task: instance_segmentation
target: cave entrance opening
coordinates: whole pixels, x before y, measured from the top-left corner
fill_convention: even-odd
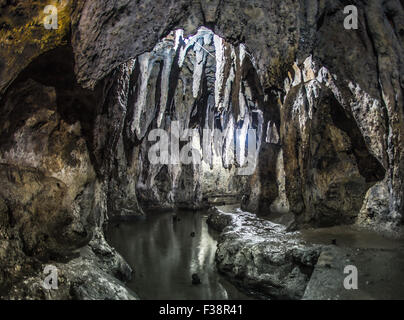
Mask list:
[[[214,204],[240,204],[244,195],[249,193],[249,180],[255,173],[257,155],[260,149],[264,122],[262,107],[262,89],[256,86],[257,75],[254,66],[253,59],[242,43],[235,47],[205,27],[201,27],[195,34],[186,37],[183,30],[175,30],[158,42],[154,49],[139,56],[133,62],[133,74],[131,78],[129,102],[133,107],[130,129],[134,133],[139,149],[137,192],[139,202],[143,208],[158,208],[173,207],[198,209]],[[188,160],[181,161],[184,157]]]

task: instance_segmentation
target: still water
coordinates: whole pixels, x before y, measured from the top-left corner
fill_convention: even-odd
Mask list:
[[[135,271],[132,281],[127,284],[141,299],[163,299],[172,300],[183,299],[204,300],[229,299],[233,300],[249,298],[240,292],[217,272],[215,265],[215,256],[218,233],[208,229],[206,222],[207,215],[201,212],[179,211],[180,212],[156,213],[148,213],[145,218],[140,218],[135,220],[110,224],[107,233],[107,240],[122,255]],[[202,284],[192,285],[192,274],[198,274]],[[179,219],[173,219],[174,214]]]

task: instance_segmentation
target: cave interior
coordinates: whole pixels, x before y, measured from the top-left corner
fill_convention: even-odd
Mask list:
[[[318,6],[316,12],[289,4],[241,5],[233,12],[219,1],[202,1],[199,8],[188,12],[178,4],[167,10],[164,23],[152,15],[151,21],[134,12],[131,4],[107,8],[98,1],[69,8],[69,31],[56,41],[61,42],[39,52],[27,40],[16,59],[11,59],[9,51],[0,47],[0,56],[9,59],[7,66],[0,61],[1,86],[0,107],[0,297],[4,299],[167,299],[179,289],[178,299],[404,299],[403,191],[403,82],[403,1],[390,1],[386,4],[358,4],[365,20],[360,30],[342,34],[337,27],[343,18],[342,4]],[[55,291],[40,285],[45,265],[57,266],[60,287]],[[359,290],[344,289],[344,266],[355,265],[360,271]],[[25,24],[25,4],[20,6],[21,15],[14,14],[14,4],[5,4],[1,20]],[[0,31],[1,36],[15,31],[10,27]],[[108,9],[111,15],[100,14]]]

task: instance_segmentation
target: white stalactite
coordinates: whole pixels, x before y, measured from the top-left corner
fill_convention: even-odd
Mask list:
[[[225,139],[223,151],[223,162],[224,168],[227,168],[234,163],[234,129],[235,127],[233,117],[231,114],[228,124],[226,128]]]
[[[179,29],[175,31],[175,40],[174,49],[176,52],[180,44],[181,38],[185,37],[184,36],[184,31],[185,30]]]
[[[257,114],[257,123],[258,121],[257,130],[257,155],[259,154],[261,147],[263,138],[264,122],[264,116],[262,111],[260,110],[255,110],[255,111]]]
[[[170,74],[172,67],[174,56],[174,52],[176,52],[172,50],[168,50],[164,57],[164,64],[162,72],[161,81],[161,88],[160,109],[159,114],[157,120],[157,126],[160,127],[166,110],[169,90],[169,82]]]
[[[278,144],[280,141],[280,139],[277,128],[275,123],[271,121],[268,121],[267,127],[266,138],[266,142],[269,143],[274,144]]]
[[[242,67],[244,59],[246,55],[246,51],[245,46],[244,44],[240,44],[239,49],[239,54],[240,64],[240,68]]]
[[[195,43],[194,50],[196,55],[194,64],[193,81],[193,98],[197,98],[199,94],[201,81],[202,80],[203,70],[206,58],[206,52],[204,51],[200,42],[204,43],[202,38],[201,40],[197,40],[196,45]]]
[[[244,166],[246,160],[245,157],[245,151],[247,135],[250,122],[250,120],[249,115],[246,115],[244,119],[243,125],[242,128],[237,131],[237,138],[238,140],[236,146],[236,151],[237,161],[240,166]]]
[[[224,111],[227,111],[230,101],[231,94],[232,90],[232,85],[235,79],[235,75],[234,64],[232,64],[232,66],[230,70],[230,73],[226,81],[226,82],[223,99],[223,107]],[[232,49],[232,57],[233,61],[235,60],[234,49],[233,47]]]
[[[215,91],[215,105],[217,110],[221,110],[223,109],[223,105],[222,100],[220,96],[220,94],[222,90],[224,79],[225,57],[224,52],[224,48],[223,39],[216,35],[214,35],[214,43],[216,54],[216,68]]]
[[[239,95],[239,110],[238,121],[244,119],[247,110],[248,110],[247,106],[246,99],[242,91],[242,86],[240,86]]]
[[[148,83],[150,76],[152,63],[150,61],[151,53],[145,53],[139,57],[138,60],[140,68],[140,87],[138,96],[137,101],[135,105],[134,112],[134,116],[131,128],[137,135],[139,139],[141,134],[140,129],[140,121],[141,115],[145,107],[146,103],[147,96],[148,90]]]

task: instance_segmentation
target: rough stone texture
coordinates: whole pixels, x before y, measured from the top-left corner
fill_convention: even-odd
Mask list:
[[[94,92],[81,89],[74,81],[72,54],[68,47],[55,50],[31,63],[28,67],[8,90],[1,104],[0,149],[0,172],[2,187],[0,193],[1,204],[0,261],[1,270],[0,287],[2,297],[16,299],[117,299],[132,298],[122,284],[114,279],[117,275],[125,282],[130,274],[129,268],[120,256],[103,241],[98,230],[107,218],[108,207],[118,202],[116,198],[108,197],[108,186],[102,176],[102,170],[109,170],[106,164],[96,162],[94,148],[104,148],[93,143],[93,126],[89,119],[97,110],[87,114],[88,106],[98,105],[103,96],[100,92],[105,89]],[[55,264],[63,275],[64,286],[58,291],[46,291],[41,286],[43,278],[42,271],[46,264]],[[43,67],[46,62],[56,62],[59,67],[46,71]],[[59,72],[65,76],[60,79]]]
[[[319,258],[311,278],[304,293],[303,300],[396,300],[404,298],[404,291],[403,289],[404,279],[401,266],[404,260],[404,253],[402,249],[400,250],[368,248],[339,248],[335,246],[329,246],[324,248]],[[349,275],[343,271],[346,266],[355,266],[358,271],[358,290],[347,290],[344,286],[344,279]]]
[[[59,46],[66,45],[69,41],[68,37],[70,30],[70,25],[72,9],[76,1],[35,0],[33,1],[11,1],[5,0],[0,2],[0,96],[4,91],[19,74],[31,62],[40,55]],[[46,15],[43,11],[47,5],[55,5],[58,9],[58,29],[49,31],[44,28],[43,21]]]
[[[76,52],[77,70],[80,80],[91,86],[99,79],[121,63],[146,51],[151,50],[157,41],[177,27],[184,27],[186,34],[195,32],[202,25],[212,26],[218,35],[236,43],[245,42],[251,52],[256,52],[256,58],[258,69],[263,71],[264,82],[282,81],[279,77],[282,73],[284,66],[293,62],[293,58],[298,42],[298,27],[299,3],[295,1],[257,1],[246,3],[242,1],[211,2],[206,7],[203,1],[172,1],[161,0],[157,1],[144,1],[140,4],[135,2],[115,3],[111,1],[94,1],[83,4],[74,13],[73,46],[77,48]],[[210,17],[204,21],[205,9]],[[159,17],[159,22],[154,24],[153,17]],[[108,34],[103,30],[111,30]],[[121,37],[111,35],[126,35]],[[284,64],[282,60],[289,61]],[[135,39],[132,34],[137,34]]]
[[[282,125],[281,132],[286,180],[286,192],[292,210],[296,215],[300,224],[308,224],[322,226],[334,225],[340,223],[353,223],[361,208],[366,191],[375,183],[383,179],[385,171],[381,164],[369,152],[359,129],[352,115],[341,106],[337,99],[343,99],[338,95],[339,91],[335,88],[331,76],[323,67],[319,72],[312,71],[313,79],[300,83],[295,79],[286,96],[285,101],[281,109],[281,119]]]
[[[126,281],[130,280],[131,274],[131,269],[119,254],[106,243],[100,231],[98,230],[95,237],[88,245],[80,250],[80,256],[73,259],[66,263],[56,263],[49,260],[48,264],[56,267],[58,271],[58,290],[43,288],[43,281],[45,277],[38,269],[40,275],[26,275],[18,282],[13,284],[12,288],[8,292],[3,298],[14,300],[16,299],[33,300],[72,300],[134,300],[138,299],[135,294],[125,287],[121,281]]]
[[[1,129],[1,143],[0,153],[2,184],[1,196],[7,202],[13,227],[18,228],[22,235],[26,252],[40,257],[51,255],[64,247],[68,248],[82,245],[91,239],[90,219],[91,221],[91,208],[93,200],[89,194],[92,190],[95,176],[89,157],[85,140],[81,136],[79,123],[70,125],[63,121],[57,112],[56,93],[55,89],[41,85],[29,79],[9,92],[9,98],[2,110],[3,125]]]
[[[404,295],[404,273],[401,266],[404,258],[403,243],[357,226],[305,230],[301,232],[287,232],[285,226],[273,223],[246,212],[228,207],[213,208],[207,222],[210,227],[221,233],[216,254],[217,268],[243,291],[261,299],[343,300],[357,300],[402,299]],[[358,290],[347,290],[344,285],[344,280],[353,272],[344,270],[348,266],[356,266],[358,273]],[[338,238],[331,246],[331,239]]]
[[[216,258],[218,270],[224,274],[233,282],[247,292],[260,298],[279,299],[301,299],[321,251],[319,246],[307,245],[297,237],[296,233],[286,233],[286,227],[261,219],[250,213],[239,210],[234,213],[226,213],[217,209],[209,217],[208,224],[215,229],[222,232],[219,240]]]
[[[362,207],[358,216],[357,220],[357,224],[371,228],[376,230],[382,233],[386,233],[390,235],[399,236],[399,231],[395,226],[395,219],[392,214],[389,210],[389,199],[388,187],[386,183],[383,181],[378,183],[368,190]]]

